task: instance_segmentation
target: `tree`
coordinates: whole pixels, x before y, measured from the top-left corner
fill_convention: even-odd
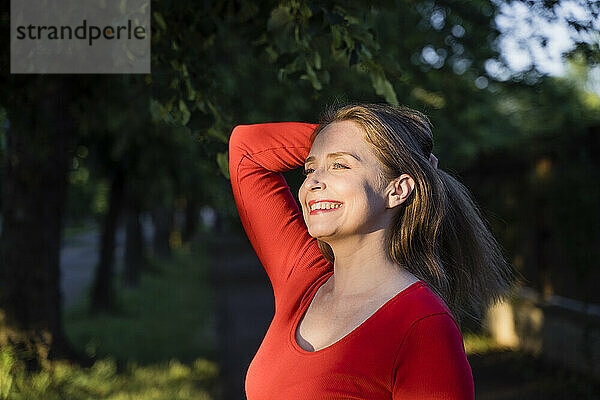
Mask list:
[[[59,256],[62,222],[66,195],[68,162],[78,127],[68,108],[74,97],[76,81],[59,77],[43,80],[33,77],[13,81],[23,94],[31,94],[33,87],[40,98],[29,105],[27,112],[23,112],[23,104],[17,96],[11,98],[3,97],[3,105],[7,111],[9,126],[5,134],[7,143],[2,176],[2,211],[3,219],[0,249],[0,344],[12,344],[34,366],[40,362],[40,356],[67,355],[72,358],[76,358],[64,335],[61,314],[61,300],[59,286]]]

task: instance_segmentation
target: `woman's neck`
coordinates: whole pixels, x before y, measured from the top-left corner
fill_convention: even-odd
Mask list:
[[[397,287],[402,288],[419,280],[399,265],[393,262],[387,254],[385,247],[385,237],[383,229],[369,233],[343,238],[329,243],[335,256],[334,267],[334,273],[327,283],[327,291],[330,296],[337,299],[367,295],[378,292],[384,288]]]

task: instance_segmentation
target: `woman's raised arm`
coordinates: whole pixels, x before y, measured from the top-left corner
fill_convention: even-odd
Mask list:
[[[319,252],[316,240],[309,235],[300,210],[284,178],[280,173],[303,165],[310,149],[310,136],[316,124],[284,122],[247,125],[239,125],[234,128],[229,141],[229,168],[233,192],[242,223],[249,238],[270,279],[277,300],[280,288],[291,274],[294,267],[306,252]]]

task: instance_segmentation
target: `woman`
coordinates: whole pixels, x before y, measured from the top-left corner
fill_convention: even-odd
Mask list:
[[[345,106],[327,113],[319,125],[300,123],[270,123],[235,127],[230,138],[229,166],[234,197],[245,229],[271,281],[275,298],[275,316],[246,374],[247,399],[473,399],[473,376],[464,352],[460,330],[454,318],[470,310],[480,312],[487,304],[501,296],[509,286],[510,273],[493,238],[463,186],[437,167],[430,126],[425,116],[409,108],[372,104]],[[280,172],[304,165],[306,178],[299,191],[301,212]]]

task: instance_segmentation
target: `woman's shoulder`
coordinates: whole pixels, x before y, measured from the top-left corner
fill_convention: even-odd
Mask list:
[[[388,314],[390,320],[394,321],[398,328],[402,331],[408,330],[412,325],[425,318],[437,315],[446,315],[456,322],[450,310],[443,300],[422,280],[420,280],[398,294],[393,306],[394,311]]]
[[[417,287],[412,296],[409,300],[419,307],[414,311],[419,311],[426,314],[433,314],[450,312],[449,308],[442,298],[433,291],[425,281],[421,280],[416,283]]]

